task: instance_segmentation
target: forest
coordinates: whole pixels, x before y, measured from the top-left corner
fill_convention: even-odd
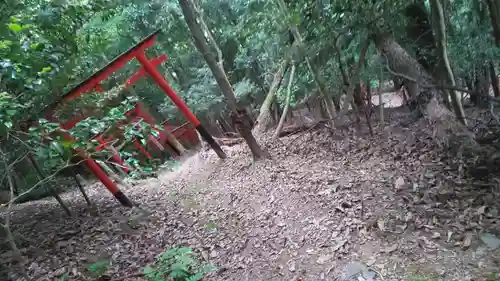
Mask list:
[[[500,0],[233,0],[131,0],[0,0],[0,281],[58,280],[107,281],[282,280],[382,280],[434,281],[441,280],[500,280],[500,59]]]

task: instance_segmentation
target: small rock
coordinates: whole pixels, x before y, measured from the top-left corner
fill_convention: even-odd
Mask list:
[[[402,178],[401,176],[397,178],[394,184],[396,190],[401,190],[405,184],[405,182],[403,178],[403,176]]]
[[[494,250],[500,248],[500,239],[495,236],[494,234],[488,233],[484,233],[480,235],[480,237],[481,241],[487,245],[490,248]]]
[[[347,243],[347,239],[335,239],[337,243],[334,247],[333,250],[335,252],[339,250],[341,248]]]
[[[218,252],[216,250],[212,250],[210,254],[211,259],[212,258],[216,258],[218,256]]]
[[[486,210],[487,206],[483,206],[477,209],[477,213],[480,215],[482,215],[486,213]]]
[[[377,222],[378,229],[384,232],[386,231],[385,222],[385,220],[381,218],[382,219],[378,219]]]
[[[329,260],[334,256],[331,255],[324,255],[320,256],[316,262],[319,264],[323,264]]]
[[[341,276],[341,280],[345,281],[356,280],[375,280],[376,275],[377,274],[369,269],[369,268],[362,264],[358,262],[353,262],[348,264],[343,268]]]

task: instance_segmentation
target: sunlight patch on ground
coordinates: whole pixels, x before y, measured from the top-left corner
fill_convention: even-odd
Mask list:
[[[402,97],[394,92],[390,92],[388,93],[383,93],[382,96],[382,101],[385,105],[384,104],[384,108],[392,108],[399,107],[403,105],[403,101]],[[375,106],[379,106],[379,95],[374,95],[371,100],[372,100],[372,104]]]

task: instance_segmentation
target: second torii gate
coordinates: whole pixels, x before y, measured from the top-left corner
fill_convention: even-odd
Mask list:
[[[65,94],[56,102],[47,107],[44,111],[45,118],[52,122],[57,122],[54,117],[54,109],[60,104],[68,101],[80,96],[87,91],[94,89],[102,92],[103,89],[100,83],[113,73],[126,65],[132,59],[137,59],[142,66],[126,83],[134,82],[147,74],[149,74],[183,114],[189,122],[191,122],[204,140],[208,143],[220,158],[226,158],[226,154],[202,125],[197,118],[189,109],[183,101],[170,86],[166,80],[157,69],[155,66],[162,62],[162,57],[149,60],[145,53],[146,49],[154,45],[156,37],[160,30],[156,30],[134,46],[114,59],[107,65],[76,86]],[[93,159],[89,158],[85,162],[86,165],[93,173],[117,199],[124,206],[132,207],[133,203],[123,194],[117,186],[106,174]],[[67,124],[61,124],[63,128]],[[70,123],[75,123],[73,119]]]

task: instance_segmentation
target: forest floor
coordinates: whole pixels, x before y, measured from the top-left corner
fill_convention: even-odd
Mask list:
[[[481,187],[480,183],[461,178],[458,171],[447,163],[445,156],[433,143],[424,120],[405,129],[389,127],[372,137],[364,131],[345,130],[332,133],[322,129],[282,138],[278,142],[263,141],[274,159],[254,163],[246,146],[225,147],[229,158],[222,162],[210,151],[202,152],[183,161],[176,170],[160,174],[158,179],[151,179],[123,189],[125,193],[152,214],[132,227],[126,220],[133,214],[121,206],[98,183],[87,188],[97,211],[87,212],[83,198],[76,192],[63,195],[76,215],[66,218],[53,200],[42,200],[17,206],[13,217],[14,231],[35,242],[24,245],[22,250],[27,259],[29,274],[39,276],[38,280],[55,280],[65,272],[69,272],[69,280],[90,280],[86,267],[99,259],[110,259],[113,265],[106,273],[116,279],[137,272],[154,261],[156,255],[172,247],[186,246],[193,248],[204,262],[219,267],[217,271],[209,273],[203,280],[341,280],[349,263],[359,262],[377,272],[376,280],[407,280],[411,281],[456,280],[490,280],[500,269],[500,250],[496,244],[500,235],[498,189]]]

